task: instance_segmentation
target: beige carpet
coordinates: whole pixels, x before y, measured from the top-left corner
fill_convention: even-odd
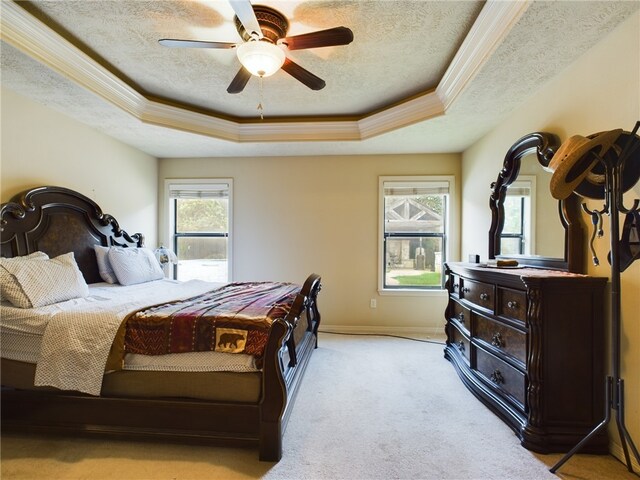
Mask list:
[[[320,348],[314,352],[284,438],[284,458],[277,464],[258,462],[256,450],[94,439],[77,439],[13,434],[3,436],[1,447],[1,471],[3,480],[20,479],[230,479],[422,479],[639,479],[612,456],[574,455],[555,476],[547,471],[561,456],[534,454],[522,448],[513,433],[463,387],[452,367],[443,357],[442,346],[386,337],[360,337],[323,334],[320,339]]]

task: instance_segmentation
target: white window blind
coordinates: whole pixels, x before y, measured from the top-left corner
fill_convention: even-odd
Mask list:
[[[404,197],[409,196],[428,195],[449,194],[449,182],[441,181],[427,181],[425,182],[415,182],[411,183],[403,182],[384,182],[384,195],[389,196]],[[415,183],[421,183],[418,185]]]
[[[212,198],[221,199],[229,198],[230,187],[228,183],[212,183],[208,184],[169,184],[169,198],[176,199]]]
[[[531,182],[527,181],[517,181],[508,186],[506,193],[507,196],[514,196],[527,197],[531,195]]]

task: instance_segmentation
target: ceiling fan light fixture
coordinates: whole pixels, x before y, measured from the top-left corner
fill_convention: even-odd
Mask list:
[[[286,58],[283,50],[279,47],[267,41],[261,40],[251,41],[241,44],[237,49],[237,56],[242,66],[253,75],[261,77],[267,77],[272,75],[281,68]]]

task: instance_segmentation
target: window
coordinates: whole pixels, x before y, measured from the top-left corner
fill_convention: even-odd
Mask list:
[[[173,277],[179,280],[199,279],[208,281],[227,282],[231,280],[231,201],[232,183],[231,179],[219,180],[200,180],[194,183],[183,180],[178,183],[169,183],[168,191],[172,246],[178,258],[178,263],[174,267]]]
[[[380,289],[389,291],[398,290],[416,290],[442,289],[444,285],[443,264],[447,258],[448,247],[447,243],[452,177],[380,177],[380,225],[381,245],[379,257],[380,267]]]
[[[521,175],[518,180],[508,186],[503,206],[504,210],[504,224],[501,236],[500,251],[500,255],[530,255],[533,250],[533,241],[531,233],[533,231],[533,216],[532,207],[535,203],[534,201],[535,187],[535,178],[530,178]]]
[[[507,195],[504,202],[505,221],[501,237],[501,255],[524,254],[525,245],[524,226],[525,196]]]

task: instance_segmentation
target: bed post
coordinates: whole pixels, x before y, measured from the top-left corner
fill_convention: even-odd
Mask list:
[[[291,325],[283,319],[278,319],[273,322],[265,351],[264,358],[262,386],[262,397],[260,405],[259,457],[260,461],[268,461],[277,462],[282,458],[282,419],[287,400],[287,391],[283,371],[281,350],[285,337],[293,331]]]
[[[318,330],[321,318],[317,305],[317,296],[321,289],[321,277],[316,274],[311,274],[305,282],[302,288],[301,293],[307,297],[306,310],[308,325],[307,330],[313,332],[315,339],[315,349],[318,345]]]

